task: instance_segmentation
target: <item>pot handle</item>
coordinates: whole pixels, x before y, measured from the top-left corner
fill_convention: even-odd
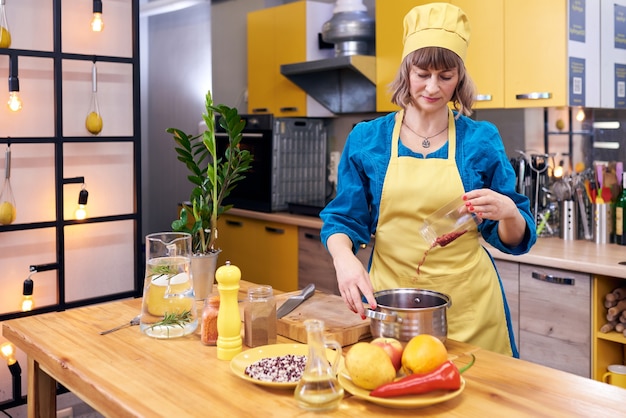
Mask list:
[[[401,322],[401,318],[399,318],[395,312],[387,313],[380,311],[375,311],[370,309],[366,309],[365,311],[365,315],[370,318],[379,320],[383,321],[396,322]]]

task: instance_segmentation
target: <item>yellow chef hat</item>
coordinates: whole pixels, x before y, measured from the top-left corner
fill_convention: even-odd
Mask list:
[[[465,58],[470,36],[470,26],[466,15],[461,9],[448,3],[431,3],[415,7],[406,14],[404,21],[404,46],[402,60],[410,53],[423,47],[441,47],[453,51],[463,59]]]

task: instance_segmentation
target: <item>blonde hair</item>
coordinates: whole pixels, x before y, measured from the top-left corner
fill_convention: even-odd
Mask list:
[[[410,74],[413,66],[425,69],[444,70],[456,68],[458,71],[459,80],[451,99],[454,107],[460,115],[471,116],[475,93],[475,86],[468,73],[461,58],[455,53],[445,48],[435,47],[423,47],[407,55],[402,62],[395,78],[390,85],[392,96],[391,100],[393,104],[397,105],[404,109],[409,105],[413,103],[413,99],[410,94]]]

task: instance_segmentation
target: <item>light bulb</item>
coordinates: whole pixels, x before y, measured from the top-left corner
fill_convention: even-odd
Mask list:
[[[583,109],[581,107],[577,113],[576,118],[576,120],[579,122],[581,122],[585,120],[585,113]]]
[[[75,218],[78,220],[82,220],[86,218],[87,217],[86,206],[88,199],[88,191],[83,187],[79,193],[78,203],[78,207],[75,211]]]
[[[102,14],[100,13],[94,13],[93,16],[91,23],[92,31],[97,32],[98,32],[102,31],[104,27],[104,23],[102,19]]]
[[[33,290],[34,284],[30,276],[23,282],[23,297],[21,307],[23,312],[31,311],[34,307]]]
[[[86,206],[87,205],[81,204],[80,203],[75,211],[75,218],[78,220],[82,220],[86,218],[87,217]]]
[[[7,103],[8,106],[11,111],[16,112],[22,109],[22,102],[19,93],[19,91],[11,91],[9,94],[9,99]]]
[[[91,21],[91,25],[92,31],[97,32],[102,31],[104,27],[104,23],[102,19],[102,0],[93,0],[93,17]]]
[[[11,365],[15,364],[17,360],[15,358],[15,349],[13,345],[9,342],[6,342],[1,345],[0,346],[0,352],[2,353],[2,357],[7,361],[7,365],[11,366]]]

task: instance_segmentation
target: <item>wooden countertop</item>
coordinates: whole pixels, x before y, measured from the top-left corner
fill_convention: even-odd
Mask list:
[[[626,247],[613,244],[597,244],[593,242],[581,240],[563,240],[559,238],[540,238],[528,254],[517,256],[508,255],[497,250],[485,243],[486,247],[495,259],[506,260],[548,267],[564,269],[592,274],[626,279]],[[267,213],[238,209],[231,209],[228,213],[233,215],[318,229],[322,228],[322,221],[316,217],[296,215],[285,212]]]
[[[100,331],[126,322],[138,312],[141,299],[132,299],[37,315],[5,321],[2,326],[4,336],[27,354],[29,361],[29,416],[54,416],[54,396],[46,414],[40,391],[53,391],[55,379],[104,415],[114,417],[138,416],[147,417],[165,416],[172,417],[222,416],[307,417],[320,416],[298,409],[292,391],[272,389],[244,381],[231,372],[228,361],[217,360],[216,348],[202,345],[197,334],[173,340],[156,340],[143,335],[137,327],[129,327],[105,336],[99,335]],[[446,402],[426,407],[418,411],[389,409],[346,394],[339,409],[327,415],[341,417],[367,416],[372,417],[427,415],[453,417],[482,416],[532,417],[543,416],[622,416],[626,390],[528,362],[504,356],[454,341],[446,341],[446,347],[458,366],[468,361],[467,351],[476,355],[476,364],[464,374],[466,388],[460,395]],[[34,400],[39,399],[39,410],[35,411]]]

